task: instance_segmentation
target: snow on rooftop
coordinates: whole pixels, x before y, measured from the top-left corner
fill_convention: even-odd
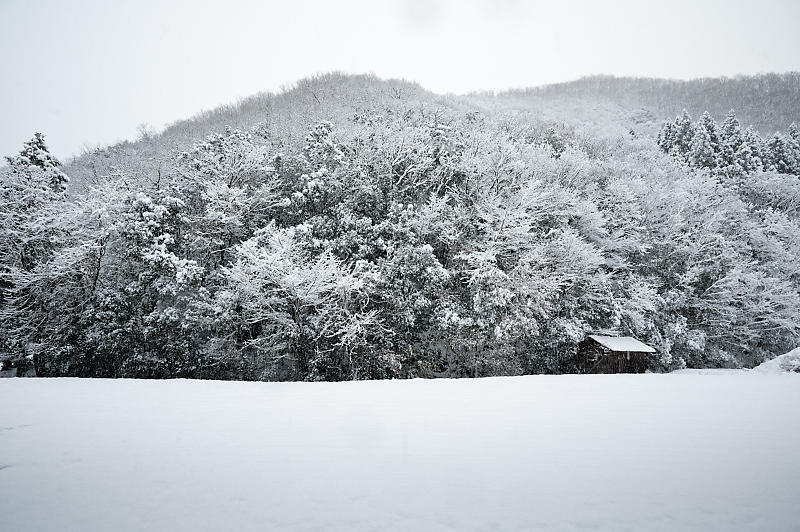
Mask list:
[[[592,335],[588,336],[613,352],[643,352],[652,353],[656,351],[655,349],[647,345],[632,337],[626,336],[618,337],[614,336]]]

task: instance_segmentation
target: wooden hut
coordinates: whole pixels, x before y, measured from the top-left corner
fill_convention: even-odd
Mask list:
[[[649,356],[657,350],[632,337],[622,336],[588,335],[579,346],[577,356],[578,366],[581,373],[644,373],[648,366]]]

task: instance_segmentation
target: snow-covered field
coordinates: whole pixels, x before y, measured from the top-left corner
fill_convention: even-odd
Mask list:
[[[551,376],[458,380],[327,383],[271,383],[50,379],[3,379],[0,383],[0,529],[9,531],[244,530],[760,530],[800,530],[800,375],[775,375],[743,372],[722,374]]]

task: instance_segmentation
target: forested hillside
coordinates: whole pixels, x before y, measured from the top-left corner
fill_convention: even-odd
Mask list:
[[[198,139],[228,127],[250,130],[259,127],[259,132],[290,143],[300,137],[315,122],[327,120],[337,125],[344,123],[355,114],[378,108],[401,112],[410,108],[425,110],[445,109],[480,112],[495,117],[518,113],[531,115],[540,120],[572,125],[594,135],[617,136],[632,132],[653,137],[662,121],[680,114],[684,109],[698,116],[707,111],[720,119],[734,108],[744,127],[752,126],[766,135],[785,130],[789,124],[800,121],[800,73],[774,74],[682,81],[658,79],[594,76],[571,82],[493,94],[479,93],[462,96],[433,94],[412,82],[401,80],[382,80],[373,76],[332,73],[302,80],[278,93],[262,93],[170,125],[158,133],[143,124],[139,140],[88,150],[66,163],[66,171],[72,178],[72,188],[81,191],[115,170],[125,169],[126,173],[141,178],[158,173],[168,165],[174,151],[188,148]]]
[[[161,134],[144,131],[141,139],[85,154],[63,166],[49,154],[43,137],[37,134],[2,170],[0,215],[2,352],[7,364],[34,366],[37,375],[184,377],[261,380],[327,380],[574,372],[576,345],[591,331],[608,330],[633,335],[659,349],[650,369],[751,366],[800,344],[800,137],[791,122],[798,98],[796,75],[778,76],[779,95],[761,95],[762,108],[748,94],[774,77],[743,78],[721,96],[715,82],[669,82],[631,81],[633,108],[625,98],[612,100],[602,78],[526,92],[499,95],[439,96],[407,82],[334,74],[306,80],[278,95],[260,95],[170,126]],[[545,107],[554,90],[565,114],[561,120]],[[773,126],[783,132],[762,137],[751,123]],[[747,120],[728,110],[741,101]]]
[[[71,188],[82,192],[114,171],[122,171],[136,179],[147,181],[172,165],[174,153],[189,148],[197,141],[208,135],[221,132],[227,127],[250,131],[276,148],[283,146],[291,147],[301,142],[311,126],[323,120],[338,124],[345,124],[358,114],[368,114],[379,111],[389,114],[405,112],[409,109],[418,109],[424,114],[427,107],[434,109],[462,109],[475,107],[462,99],[441,97],[423,89],[417,84],[401,80],[382,80],[372,76],[331,73],[302,80],[278,93],[261,93],[232,104],[202,112],[191,118],[173,123],[158,133],[143,123],[138,140],[87,150],[67,163],[65,170],[72,178]]]
[[[753,126],[767,136],[784,129],[793,122],[800,122],[800,72],[783,74],[767,74],[729,78],[708,78],[684,81],[679,80],[601,76],[592,76],[575,81],[528,89],[510,91],[501,95],[512,100],[528,101],[535,105],[541,105],[553,101],[565,101],[574,102],[597,101],[618,105],[629,110],[645,108],[661,119],[678,115],[685,109],[690,113],[699,115],[706,111],[716,117],[724,117],[730,109],[735,109],[744,126]]]

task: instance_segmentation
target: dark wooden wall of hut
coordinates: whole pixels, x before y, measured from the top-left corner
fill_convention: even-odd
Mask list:
[[[590,338],[586,338],[579,346],[577,355],[578,367],[581,373],[599,374],[606,373],[644,373],[648,367],[648,354],[641,352],[612,352]]]

